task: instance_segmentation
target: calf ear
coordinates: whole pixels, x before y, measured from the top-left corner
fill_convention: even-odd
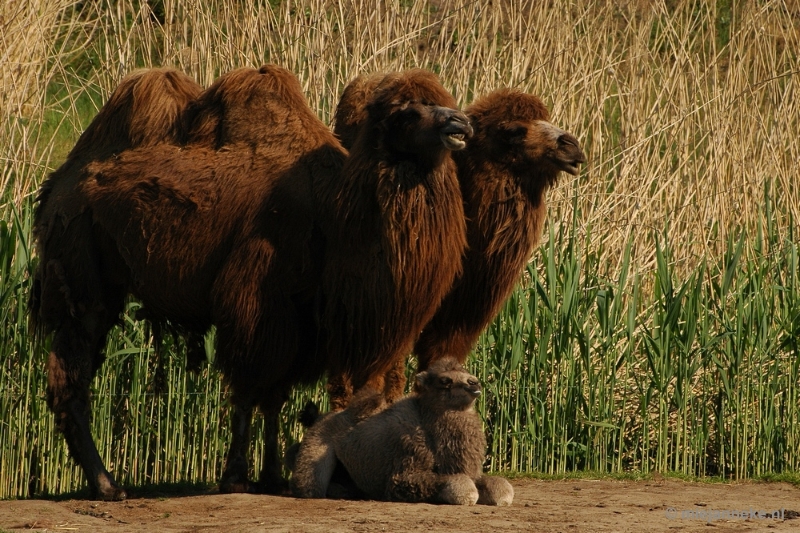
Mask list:
[[[422,371],[416,375],[414,390],[416,392],[421,392],[427,388],[427,379],[429,375],[427,371]]]
[[[519,121],[512,121],[508,122],[505,122],[499,125],[497,133],[498,137],[504,142],[510,144],[522,144],[528,133],[528,126],[526,123]]]

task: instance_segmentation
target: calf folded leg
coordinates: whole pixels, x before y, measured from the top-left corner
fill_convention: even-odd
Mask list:
[[[445,475],[437,474],[427,470],[421,471],[408,471],[395,474],[392,478],[387,491],[388,500],[411,502],[425,502],[442,503],[458,505],[473,505],[478,501],[479,493],[472,480],[466,474]]]
[[[326,434],[319,435],[312,432],[307,432],[298,450],[290,483],[292,492],[296,497],[305,498],[325,498],[337,463],[333,442],[328,441]],[[322,420],[319,424],[324,424],[326,420]]]
[[[495,505],[500,506],[511,505],[514,495],[514,490],[510,483],[504,478],[484,475],[479,478],[475,483],[479,493],[479,498],[477,503],[483,505]]]

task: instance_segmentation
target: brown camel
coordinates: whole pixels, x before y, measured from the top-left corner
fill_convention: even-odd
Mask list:
[[[445,356],[452,356],[463,363],[483,330],[492,321],[511,292],[539,240],[546,215],[546,194],[556,181],[561,171],[576,175],[585,158],[574,136],[549,123],[549,112],[538,97],[510,89],[499,89],[473,103],[466,111],[476,132],[464,150],[454,154],[465,208],[468,244],[461,275],[455,282],[432,319],[424,328],[413,349],[419,359],[419,369],[425,369],[433,361]],[[334,131],[346,148],[354,141],[354,134],[363,118],[364,102],[383,74],[357,77],[346,88],[337,107]],[[333,409],[346,407],[354,388],[344,375],[332,375],[328,383]],[[398,364],[386,372],[387,400],[402,395],[404,384],[404,364],[398,359]]]

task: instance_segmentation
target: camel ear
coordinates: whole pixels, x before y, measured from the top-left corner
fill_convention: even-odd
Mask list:
[[[426,388],[428,375],[429,375],[427,371],[423,371],[416,374],[415,384],[414,388],[415,392],[421,392]]]
[[[498,137],[504,142],[511,144],[522,144],[528,133],[528,126],[526,123],[518,121],[504,122],[498,126]]]

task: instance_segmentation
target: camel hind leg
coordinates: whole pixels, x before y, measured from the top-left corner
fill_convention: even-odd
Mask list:
[[[58,427],[64,435],[71,455],[81,466],[87,479],[92,498],[103,500],[124,500],[127,495],[105,468],[91,434],[89,389],[91,381],[102,359],[98,352],[99,345],[114,322],[109,320],[95,321],[95,317],[86,317],[81,321],[70,318],[56,329],[47,363],[47,393],[48,405],[55,415]],[[86,319],[97,324],[95,328],[87,330],[84,323]]]
[[[288,492],[289,485],[283,474],[283,463],[279,446],[280,424],[280,411],[289,394],[277,396],[272,400],[261,404],[261,408],[265,421],[262,466],[259,476],[258,487],[260,492],[267,494],[284,494]]]
[[[253,407],[247,402],[234,397],[232,419],[232,438],[225,465],[219,484],[220,493],[254,493],[281,494],[287,492],[288,484],[282,474],[282,463],[278,446],[279,428],[279,416],[283,401],[267,404],[262,404],[261,408],[265,421],[263,463],[258,482],[254,483],[249,480],[249,465],[248,452],[253,411]]]
[[[104,359],[102,349],[107,333],[117,321],[124,304],[124,290],[121,285],[109,282],[108,276],[117,271],[114,258],[106,256],[102,276],[90,216],[78,216],[63,225],[60,221],[53,221],[53,230],[42,244],[37,300],[32,310],[44,331],[54,333],[47,362],[47,402],[55,416],[57,425],[64,435],[71,455],[84,470],[93,499],[120,500],[126,497],[125,491],[119,487],[104,466],[91,435],[89,390],[91,381]]]
[[[232,437],[223,472],[219,482],[219,488],[221,493],[249,493],[256,492],[256,486],[248,480],[249,463],[247,455],[250,439],[250,430],[252,421],[253,407],[242,403],[234,402],[232,417]]]

